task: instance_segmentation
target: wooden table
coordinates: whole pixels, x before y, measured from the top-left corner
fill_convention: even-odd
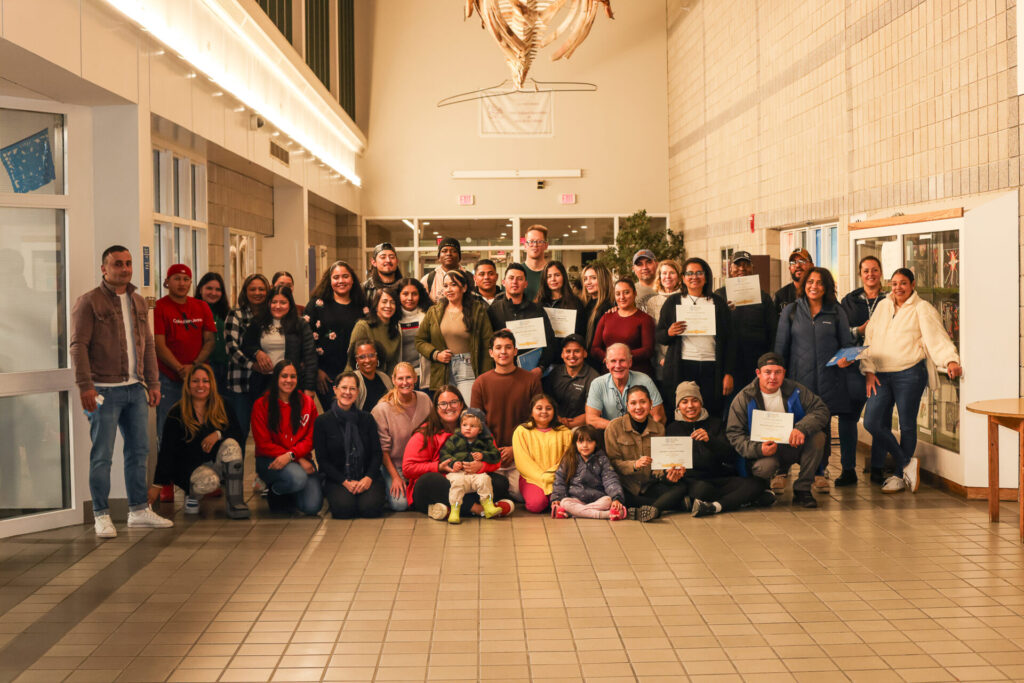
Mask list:
[[[986,415],[988,419],[988,473],[989,483],[988,500],[990,521],[995,522],[999,521],[999,442],[998,427],[1002,426],[1018,433],[1018,502],[1020,514],[1020,536],[1024,543],[1024,398],[982,400],[969,404],[966,408],[969,412]]]

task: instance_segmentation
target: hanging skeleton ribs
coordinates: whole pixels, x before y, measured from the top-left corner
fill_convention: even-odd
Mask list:
[[[552,55],[552,59],[569,58],[589,34],[600,4],[604,5],[608,18],[614,18],[610,4],[611,0],[466,0],[465,15],[467,19],[476,11],[481,20],[482,27],[490,33],[501,49],[512,73],[513,83],[517,89],[523,88],[528,73],[538,50],[551,44],[564,36],[564,41]],[[556,16],[567,4],[569,9],[565,17],[555,30],[548,32],[548,28]]]

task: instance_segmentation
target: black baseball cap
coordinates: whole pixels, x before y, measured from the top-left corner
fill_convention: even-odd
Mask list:
[[[757,361],[757,369],[760,369],[765,366],[770,365],[777,365],[785,368],[785,362],[783,358],[780,354],[773,352],[767,352],[759,357]]]

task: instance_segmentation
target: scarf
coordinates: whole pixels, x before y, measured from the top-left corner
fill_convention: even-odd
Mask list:
[[[362,479],[365,474],[365,449],[357,426],[359,411],[354,409],[348,410],[343,409],[336,401],[331,408],[331,413],[337,421],[342,431],[344,460],[342,468],[346,479],[356,481]]]

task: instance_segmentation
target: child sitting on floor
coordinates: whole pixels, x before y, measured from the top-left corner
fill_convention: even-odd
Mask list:
[[[551,513],[553,518],[583,517],[616,521],[626,517],[626,509],[623,504],[624,496],[620,481],[603,450],[596,450],[598,433],[592,426],[584,425],[577,428],[556,472],[551,499]]]
[[[449,437],[440,449],[439,462],[450,461],[453,471],[445,476],[450,482],[449,498],[450,512],[448,522],[454,524],[460,523],[460,508],[466,491],[477,492],[486,518],[500,516],[503,512],[493,503],[493,489],[490,477],[485,473],[469,473],[464,470],[465,464],[472,461],[480,461],[491,464],[496,463],[500,460],[500,455],[492,439],[480,438],[482,424],[479,418],[467,410],[460,415],[460,430]]]

